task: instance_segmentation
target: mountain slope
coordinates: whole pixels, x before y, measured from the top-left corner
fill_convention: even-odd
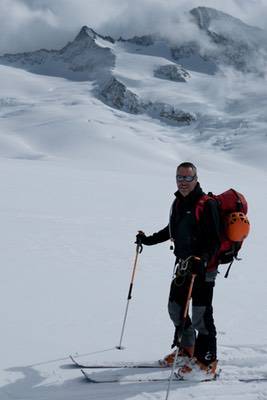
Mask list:
[[[75,39],[60,50],[41,50],[27,53],[15,54],[7,54],[0,57],[0,63],[4,65],[10,65],[28,70],[28,71],[45,75],[55,76],[59,76],[74,80],[93,80],[109,72],[114,65],[115,61],[114,55],[109,47],[105,47],[105,43],[110,44],[112,40],[109,38],[105,39],[99,36],[92,30],[84,26]],[[96,38],[102,39],[101,45],[96,42]]]

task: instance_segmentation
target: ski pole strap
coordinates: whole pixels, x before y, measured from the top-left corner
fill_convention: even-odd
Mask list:
[[[139,254],[141,254],[143,250],[143,246],[141,243],[137,245]]]
[[[136,252],[140,254],[141,254],[143,250],[143,246],[141,240],[138,240],[136,248]]]

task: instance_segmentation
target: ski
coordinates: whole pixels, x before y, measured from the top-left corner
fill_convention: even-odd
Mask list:
[[[70,355],[69,357],[76,367],[82,369],[117,369],[130,368],[149,369],[153,368],[158,369],[165,369],[170,367],[163,367],[156,363],[132,363],[134,362],[128,363],[104,364],[94,365],[95,364],[89,365],[83,364],[78,362],[74,357]]]
[[[123,379],[115,378],[99,380],[91,378],[87,372],[82,369],[80,370],[88,382],[94,384],[102,384],[125,383],[130,383],[134,384],[141,383],[160,383],[169,382],[169,377],[163,378],[147,378],[127,379]],[[243,378],[230,380],[230,379],[225,380],[223,378],[222,381],[232,382],[253,383],[267,382],[267,378],[263,377],[255,377],[251,378]],[[217,380],[217,376],[213,379],[194,380],[173,379],[172,383],[176,384],[203,383],[213,382]]]
[[[163,378],[145,378],[127,379],[113,378],[109,379],[105,379],[99,380],[91,378],[87,372],[82,369],[81,370],[81,371],[84,376],[89,383],[98,384],[119,383],[134,383],[132,384],[141,383],[151,383],[156,382],[160,383],[160,382],[164,383],[169,381],[169,377]],[[188,381],[181,379],[173,379],[173,382],[178,383],[190,383],[188,382],[198,383],[211,382],[216,380],[216,377],[212,379],[204,379],[200,381]]]
[[[261,377],[257,378],[247,378],[241,379],[243,378],[238,379],[239,382],[249,383],[258,382],[267,382],[267,377]]]

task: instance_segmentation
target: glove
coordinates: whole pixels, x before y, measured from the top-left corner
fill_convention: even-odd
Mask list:
[[[136,239],[135,243],[138,244],[145,244],[146,246],[147,242],[147,237],[143,231],[138,231],[138,234],[136,235]]]
[[[193,274],[200,275],[204,275],[205,271],[205,262],[200,258],[195,257],[190,260],[190,265],[191,273]]]

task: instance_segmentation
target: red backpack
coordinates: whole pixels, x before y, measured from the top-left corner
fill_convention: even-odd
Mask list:
[[[226,225],[227,217],[233,212],[240,212],[247,214],[248,209],[247,202],[244,196],[233,189],[229,189],[221,194],[215,195],[211,192],[202,196],[198,202],[196,208],[196,217],[197,221],[199,220],[204,208],[205,204],[207,200],[214,199],[217,203],[219,211],[220,217],[220,246],[218,251],[212,258],[209,263],[207,267],[207,271],[211,271],[216,270],[219,264],[230,264],[225,275],[225,279],[227,277],[234,259],[238,259],[237,255],[242,245],[243,241],[237,242],[232,241],[227,237],[226,230]]]

